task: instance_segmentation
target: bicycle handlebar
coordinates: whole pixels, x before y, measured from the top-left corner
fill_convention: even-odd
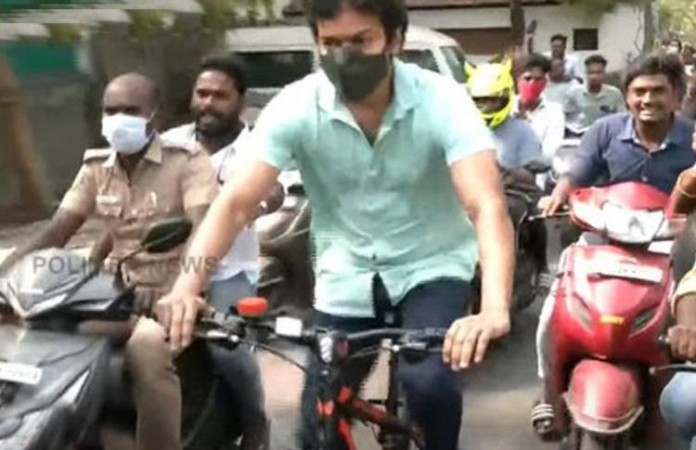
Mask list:
[[[266,333],[270,339],[273,335],[286,341],[308,347],[317,348],[319,352],[326,351],[322,346],[322,341],[325,337],[331,339],[331,343],[344,342],[348,345],[343,356],[348,358],[365,348],[361,345],[373,341],[379,341],[389,339],[396,341],[390,350],[396,352],[403,350],[418,352],[426,352],[439,350],[447,333],[447,329],[434,328],[414,329],[383,328],[351,333],[345,333],[327,328],[315,327],[305,329],[301,321],[293,318],[283,317],[278,318],[274,321],[269,321],[262,318],[251,319],[233,315],[226,316],[214,315],[203,321],[196,334],[200,338],[211,340],[225,341],[235,345],[245,340],[248,331]]]

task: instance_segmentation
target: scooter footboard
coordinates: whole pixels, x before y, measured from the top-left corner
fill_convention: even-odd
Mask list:
[[[596,434],[617,434],[622,433],[630,429],[642,414],[644,409],[641,403],[641,385],[640,376],[634,368],[597,360],[586,359],[581,362],[573,369],[565,399],[574,423],[580,428]]]

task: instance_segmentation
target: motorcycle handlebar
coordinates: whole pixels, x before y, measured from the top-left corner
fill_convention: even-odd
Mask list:
[[[655,375],[661,372],[669,371],[676,372],[685,372],[696,373],[696,363],[692,362],[682,363],[670,364],[662,366],[652,367],[649,370],[650,374]],[[661,347],[668,349],[670,348],[671,344],[669,336],[665,334],[666,335],[660,335],[657,339],[657,344]]]

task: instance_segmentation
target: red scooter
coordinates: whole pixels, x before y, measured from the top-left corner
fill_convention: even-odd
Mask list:
[[[654,415],[656,400],[664,380],[648,376],[649,367],[668,364],[667,357],[658,344],[658,337],[665,332],[669,313],[669,298],[673,285],[670,269],[669,243],[680,230],[683,221],[667,214],[669,196],[647,185],[631,182],[606,187],[579,189],[572,194],[569,203],[571,221],[594,236],[589,243],[571,245],[559,269],[559,283],[551,321],[552,330],[549,345],[551,364],[548,380],[553,391],[559,394],[556,409],[565,438],[562,448],[570,450],[621,450],[643,442],[645,428],[637,426]]]

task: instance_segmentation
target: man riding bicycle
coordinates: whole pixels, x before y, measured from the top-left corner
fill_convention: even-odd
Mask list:
[[[221,257],[238,232],[247,224],[283,169],[298,165],[312,209],[312,230],[317,253],[315,303],[317,325],[349,332],[382,327],[392,315],[391,324],[408,328],[449,328],[442,355],[431,355],[416,364],[405,361],[399,367],[411,418],[423,429],[428,450],[456,450],[463,411],[460,378],[456,372],[482,360],[490,342],[505,335],[510,329],[509,309],[513,270],[513,234],[500,184],[492,138],[464,87],[449,79],[397,60],[408,24],[407,9],[403,0],[319,0],[306,2],[309,22],[317,41],[323,70],[285,88],[264,110],[251,134],[252,158],[228,180],[188,251],[191,258]],[[209,275],[202,270],[182,274],[171,293],[158,303],[158,318],[170,331],[170,343],[175,349],[190,344],[196,317],[204,304],[200,296]],[[300,449],[317,448],[314,430],[317,422],[316,399],[318,387],[308,377],[303,394],[303,416]],[[466,317],[471,294],[470,284],[480,253],[483,276],[482,313]],[[372,364],[366,363],[345,374],[345,384],[357,389],[368,374]],[[344,448],[344,443],[333,443],[330,448]]]
[[[679,88],[682,82],[683,68],[676,59],[663,56],[648,56],[633,65],[626,76],[625,83],[629,112],[615,114],[604,118],[597,122],[587,131],[577,152],[569,176],[560,180],[552,195],[541,200],[539,205],[546,216],[555,214],[566,201],[574,189],[598,184],[602,178],[610,184],[633,181],[646,183],[666,193],[671,193],[680,173],[693,165],[696,160],[692,147],[693,122],[676,114],[679,107]],[[545,383],[549,363],[544,345],[550,338],[549,327],[557,286],[555,282],[541,312],[537,334],[538,374],[545,386],[543,398],[532,410],[532,423],[537,433],[544,437],[555,435],[553,403],[557,395]],[[564,258],[562,254],[558,267],[562,267]]]

